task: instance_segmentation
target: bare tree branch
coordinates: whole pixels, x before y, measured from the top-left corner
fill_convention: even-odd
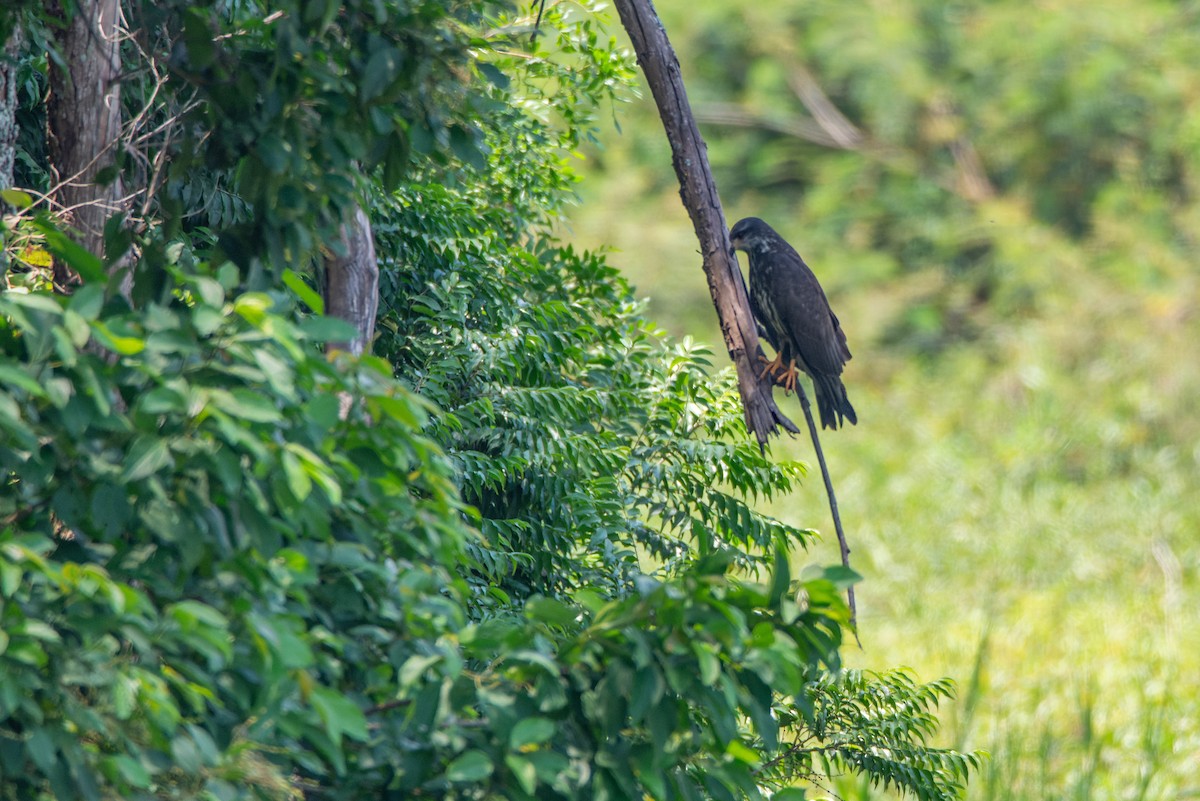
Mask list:
[[[700,121],[712,124],[769,131],[811,142],[820,146],[858,152],[889,168],[909,174],[921,173],[920,165],[892,148],[878,142],[856,126],[835,104],[821,86],[815,75],[801,62],[790,37],[778,35],[760,40],[758,51],[763,57],[780,62],[784,69],[786,81],[811,118],[785,118],[778,115],[766,115],[740,105],[717,103],[699,109],[697,116]],[[969,138],[960,132],[947,141],[946,145],[955,163],[956,173],[951,181],[937,175],[928,177],[937,185],[971,203],[982,202],[995,197],[995,191],[978,152]],[[958,111],[946,96],[940,95],[928,105],[929,112],[937,121],[962,129]]]
[[[762,448],[779,427],[796,434],[800,430],[778,409],[772,396],[772,380],[759,375],[758,364],[763,352],[758,343],[757,326],[751,313],[745,284],[728,239],[728,229],[707,158],[706,146],[700,135],[682,80],[678,61],[650,0],[616,0],[615,4],[655,99],[673,155],[673,165],[679,181],[681,199],[691,218],[703,257],[703,267],[730,358],[735,364],[746,424]]]
[[[995,197],[995,190],[988,177],[978,152],[968,137],[960,132],[949,142],[949,148],[958,170],[958,179],[955,191],[966,200],[977,203]],[[938,96],[930,106],[930,110],[935,116],[945,119],[961,131],[958,111],[950,100],[944,96]]]
[[[865,140],[863,133],[839,110],[822,89],[812,74],[799,63],[791,63],[787,71],[788,84],[817,123],[840,148],[853,150],[861,147]]]
[[[756,114],[739,105],[724,103],[713,103],[700,107],[696,112],[696,120],[701,123],[738,127],[769,131],[813,142],[824,147],[837,148],[845,147],[819,125],[805,119],[783,119]]]

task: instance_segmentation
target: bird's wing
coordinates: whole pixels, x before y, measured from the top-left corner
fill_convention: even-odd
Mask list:
[[[815,276],[795,251],[788,249],[777,254],[779,279],[776,283],[776,305],[798,356],[811,373],[840,375],[844,364],[850,357],[845,335],[830,308],[826,297]]]
[[[840,349],[843,363],[850,360],[852,356],[848,346],[847,338],[840,325],[840,322],[836,315],[830,309],[830,314],[834,328],[838,337],[840,345]]]

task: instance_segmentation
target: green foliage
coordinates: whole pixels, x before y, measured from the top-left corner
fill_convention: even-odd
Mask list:
[[[9,291],[0,301],[4,314],[3,470],[10,478],[0,511],[4,526],[4,648],[0,684],[6,725],[4,771],[7,797],[26,798],[48,783],[57,798],[98,797],[98,782],[130,798],[167,785],[227,798],[246,773],[262,777],[262,792],[281,796],[288,783],[265,755],[266,750],[308,751],[299,766],[325,763],[344,771],[343,740],[368,737],[360,698],[370,695],[378,668],[370,656],[462,619],[452,602],[453,584],[434,565],[453,560],[463,537],[449,464],[419,431],[428,406],[367,363],[350,370],[331,365],[310,345],[339,327],[289,323],[265,294],[225,295],[234,270],[178,277],[182,302],[130,312],[104,307],[100,284],[91,284],[64,300]],[[340,397],[355,397],[343,418]]]
[[[934,734],[938,724],[932,712],[940,700],[953,697],[953,688],[947,680],[919,686],[904,670],[872,675],[859,671],[830,674],[806,687],[802,708],[811,726],[770,763],[770,771],[779,775],[812,775],[820,764],[822,772],[834,777],[849,767],[874,786],[910,791],[919,799],[953,798],[959,796],[970,773],[981,768],[981,755],[925,748],[926,739]]]
[[[783,492],[802,471],[795,463],[772,464],[734,432],[740,430],[740,412],[724,378],[709,379],[703,355],[670,343],[638,317],[638,308],[613,269],[598,258],[540,243],[537,257],[496,234],[510,226],[492,190],[459,196],[437,186],[419,186],[400,192],[392,201],[393,224],[379,207],[381,251],[399,254],[397,268],[386,273],[382,295],[391,308],[381,318],[382,335],[377,346],[420,391],[444,409],[438,436],[458,465],[464,497],[480,511],[492,551],[481,558],[490,565],[489,584],[504,575],[523,584],[522,591],[563,592],[582,583],[623,587],[638,570],[636,545],[665,560],[683,556],[689,539],[701,554],[732,547],[745,565],[780,538],[802,542],[806,534],[753,512],[741,498]],[[448,341],[445,332],[465,320],[467,325]]]
[[[381,169],[384,182],[392,186],[406,171],[413,154],[444,161],[448,153],[477,164],[482,159],[481,134],[471,121],[472,110],[485,100],[468,47],[488,44],[475,35],[492,3],[474,0],[448,6],[439,2],[295,2],[271,5],[269,16],[255,3],[154,3],[140,5],[142,48],[169,69],[177,92],[201,100],[182,121],[200,134],[183,138],[171,155],[177,193],[186,191],[188,172],[199,166],[235,175],[231,191],[254,211],[246,224],[222,228],[222,251],[246,268],[261,258],[273,271],[313,251],[358,200],[361,174]],[[174,35],[159,40],[157,32],[164,29]]]
[[[1200,317],[1195,316],[1197,203],[1195,133],[1198,114],[1195,7],[1188,4],[1059,0],[1033,9],[1023,2],[740,3],[659,4],[710,149],[730,219],[753,213],[775,221],[815,268],[840,316],[855,357],[846,374],[865,425],[822,443],[833,467],[856,568],[867,577],[857,591],[866,652],[845,655],[854,666],[911,665],[922,675],[972,676],[957,703],[943,706],[943,743],[993,754],[966,794],[980,799],[1175,799],[1194,788],[1200,736],[1199,588],[1196,555],[1200,369]],[[689,297],[684,284],[696,284],[689,229],[665,164],[659,121],[648,103],[622,119],[623,136],[605,135],[569,220],[577,242],[613,246],[624,271],[651,299],[649,312],[669,329],[713,341],[717,336],[703,287]],[[797,91],[802,66],[865,139],[846,149],[816,139],[822,128]],[[808,487],[794,498],[760,507],[787,522],[807,521],[823,499]],[[865,778],[849,775],[830,781],[829,790],[844,799],[881,797]],[[973,192],[963,145],[973,148],[992,194]],[[808,456],[802,442],[779,452]]]
[[[713,553],[659,581],[640,576],[621,594],[581,577],[571,599],[524,594],[523,611],[498,610],[472,623],[463,589],[445,567],[471,565],[450,460],[423,434],[427,406],[372,365],[330,364],[309,343],[342,333],[321,318],[292,324],[265,294],[225,295],[233,269],[212,276],[179,274],[179,301],[134,312],[103,306],[100,284],[89,284],[68,299],[12,291],[3,297],[6,390],[0,410],[5,436],[0,456],[11,490],[0,509],[6,528],[0,573],[6,641],[0,655],[6,797],[23,799],[47,787],[57,798],[121,796],[285,797],[311,785],[346,799],[382,789],[466,797],[496,791],[508,797],[627,797],[637,787],[657,798],[692,797],[695,792],[757,796],[751,736],[777,747],[776,687],[801,687],[821,664],[835,667],[846,611],[830,578],[816,576],[789,589],[784,560],[772,591],[726,577],[730,557]]]
[[[125,183],[151,213],[140,223],[173,238],[183,229],[210,228],[217,235],[221,259],[234,260],[259,289],[271,286],[286,267],[309,264],[358,202],[370,178],[394,187],[416,162],[445,164],[453,158],[481,167],[487,156],[477,116],[492,104],[490,84],[481,77],[489,49],[510,44],[504,27],[485,33],[505,4],[487,0],[467,0],[450,4],[420,0],[351,3],[291,0],[266,6],[256,2],[135,2],[124,4],[132,36],[122,44],[122,96],[130,139],[117,152],[117,164]],[[24,14],[27,54],[21,63],[22,136],[17,153],[24,185],[47,189],[49,181],[44,143],[37,137],[47,58],[60,60],[51,35],[60,23],[45,13]],[[134,297],[142,301],[168,290],[154,264],[137,268]],[[5,9],[5,24],[18,15]]]
[[[146,152],[172,164],[163,187],[146,186],[149,218],[131,232],[111,224],[111,244],[135,246],[134,309],[98,256],[80,249],[47,214],[26,209],[4,245],[53,254],[85,279],[70,297],[51,294],[33,269],[0,296],[0,632],[0,798],[263,798],[756,799],[834,767],[796,760],[780,743],[805,740],[870,778],[930,798],[953,798],[967,758],[925,746],[930,703],[945,688],[836,677],[848,614],[840,594],[854,577],[833,569],[792,580],[787,556],[810,532],[761,514],[755,502],[784,495],[803,474],[799,463],[772,464],[745,438],[729,374],[710,375],[704,349],[672,342],[643,320],[629,288],[601,257],[559,245],[547,233],[574,180],[566,161],[630,66],[590,17],[550,9],[546,49],[516,56],[505,50],[528,25],[483,3],[284,4],[265,17],[256,4],[133,4],[138,51],[124,57],[168,76],[146,118],[184,124]],[[351,203],[370,211],[381,261],[381,315],[374,357],[326,359],[320,343],[345,338],[344,324],[322,316],[307,267]],[[886,726],[844,710],[854,705],[891,715]],[[891,749],[894,759],[870,761],[870,748]]]

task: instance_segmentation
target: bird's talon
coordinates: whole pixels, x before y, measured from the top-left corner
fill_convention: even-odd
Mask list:
[[[785,397],[796,392],[796,385],[798,377],[798,372],[794,359],[789,365],[785,373],[782,381],[785,391]]]
[[[768,360],[765,355],[760,354],[759,358],[765,365],[763,369],[758,375],[760,381],[770,374],[774,380],[778,371],[782,366],[782,362],[778,353],[774,359]]]

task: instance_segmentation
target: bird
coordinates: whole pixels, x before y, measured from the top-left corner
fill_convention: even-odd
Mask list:
[[[775,358],[767,363],[760,377],[770,374],[789,391],[795,390],[798,368],[812,379],[822,428],[836,429],[846,423],[857,424],[857,415],[848,398],[841,376],[845,363],[851,359],[846,336],[815,275],[794,248],[767,223],[757,217],[748,217],[737,222],[729,232],[733,249],[747,252],[749,267],[749,292],[751,309],[761,332],[777,353]]]

